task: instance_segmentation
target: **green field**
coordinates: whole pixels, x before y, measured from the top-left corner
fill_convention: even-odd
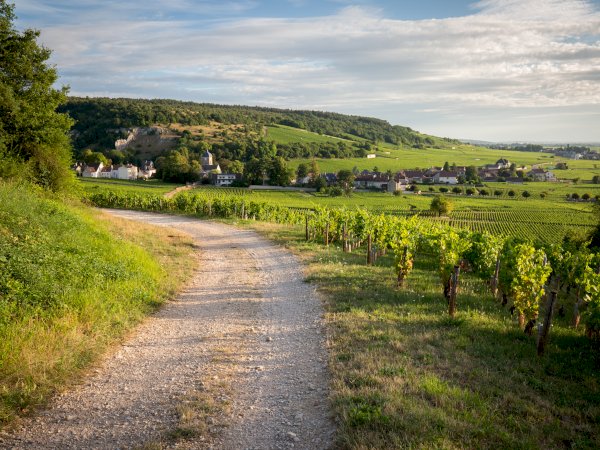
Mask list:
[[[129,192],[143,194],[143,193],[164,194],[175,189],[182,185],[171,183],[167,183],[154,179],[146,181],[136,181],[113,179],[91,178],[83,178],[78,178],[84,191],[89,193],[96,192],[104,192],[108,191],[119,192]]]
[[[362,158],[336,159],[316,158],[321,172],[337,172],[342,169],[374,170],[375,168],[383,172],[390,170],[394,172],[401,170],[420,168],[425,169],[434,166],[442,167],[446,162],[460,166],[481,166],[494,163],[501,158],[505,158],[519,166],[525,165],[529,168],[534,164],[550,169],[560,162],[568,163],[569,170],[555,170],[556,177],[571,180],[577,178],[589,182],[596,175],[600,175],[600,165],[598,161],[581,160],[577,161],[560,158],[544,153],[527,152],[490,149],[463,144],[452,146],[448,148],[428,148],[424,149],[402,148],[385,144],[381,144],[375,153],[376,157],[372,159]],[[290,161],[290,166],[295,168],[301,163],[310,163],[311,159],[295,159]]]
[[[332,143],[345,142],[352,145],[353,140],[338,138],[340,137],[327,136],[305,130],[282,125],[277,125],[275,126],[267,126],[266,138],[277,143],[288,144],[297,142],[328,143]],[[354,138],[354,140],[360,140],[360,138]]]

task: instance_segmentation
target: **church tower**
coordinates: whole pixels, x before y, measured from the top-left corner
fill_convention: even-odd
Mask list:
[[[212,166],[213,164],[213,155],[207,150],[202,154],[201,159],[201,164],[203,167],[206,166]]]

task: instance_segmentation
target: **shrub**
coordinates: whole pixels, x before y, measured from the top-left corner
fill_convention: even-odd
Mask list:
[[[435,196],[432,200],[430,206],[430,210],[438,214],[438,216],[445,215],[451,212],[453,208],[453,204],[450,200],[443,196]]]
[[[516,194],[514,190],[509,190],[507,194],[509,195],[507,196],[514,197]]]
[[[521,195],[525,198],[528,198],[532,195],[527,191],[523,191]]]
[[[439,190],[442,193],[446,193],[450,190],[446,187],[440,187]]]

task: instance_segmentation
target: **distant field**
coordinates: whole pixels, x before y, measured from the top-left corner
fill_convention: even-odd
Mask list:
[[[272,140],[277,143],[286,144],[299,142],[330,143],[346,142],[351,145],[353,141],[349,139],[344,139],[336,137],[323,135],[305,130],[282,125],[278,125],[276,126],[267,126],[267,132],[266,137],[268,140]]]
[[[171,191],[180,186],[179,184],[165,183],[159,180],[138,181],[134,181],[114,179],[105,179],[83,178],[78,178],[78,179],[82,188],[87,192],[102,192],[106,191],[123,192],[130,192],[142,194],[147,193],[152,193],[161,195]]]
[[[578,161],[559,158],[543,153],[500,150],[490,149],[463,144],[444,148],[433,148],[419,149],[399,147],[386,144],[378,145],[377,157],[372,159],[362,158],[340,159],[316,159],[322,172],[336,172],[342,169],[374,170],[376,168],[380,171],[396,171],[405,169],[426,168],[434,166],[443,166],[445,162],[454,163],[460,166],[481,166],[494,163],[501,158],[505,158],[519,166],[524,165],[530,168],[534,164],[541,165],[545,168],[550,168],[561,161],[569,165],[569,170],[559,170],[555,172],[557,177],[568,179],[580,178],[585,181],[590,181],[596,175],[600,175],[600,161]],[[290,161],[290,165],[295,168],[302,162],[309,163],[310,159],[296,159]]]

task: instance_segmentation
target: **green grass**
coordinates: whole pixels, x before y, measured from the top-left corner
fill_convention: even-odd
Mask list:
[[[0,425],[44,402],[50,395],[75,379],[100,354],[147,314],[157,308],[190,275],[189,256],[194,249],[190,239],[180,234],[103,216],[80,206],[68,206],[59,201],[42,197],[27,188],[8,184],[0,184]]]
[[[536,357],[535,340],[524,335],[509,312],[491,297],[485,284],[469,274],[462,274],[456,320],[449,319],[433,260],[426,255],[416,255],[415,268],[403,290],[396,290],[389,257],[381,258],[373,268],[364,266],[364,250],[348,255],[334,246],[328,247],[302,241],[302,230],[269,224],[254,224],[262,233],[285,244],[300,256],[308,266],[307,277],[325,295],[329,330],[332,400],[339,422],[338,447],[352,449],[427,448],[524,448],[598,448],[600,444],[600,378],[598,354],[581,332],[568,328],[572,299],[560,299],[568,314],[564,319],[556,318],[545,357]]]
[[[380,144],[377,148],[375,159],[360,158],[340,159],[316,159],[322,172],[337,172],[342,169],[352,169],[356,167],[360,170],[372,170],[376,167],[380,171],[386,171],[390,170],[394,172],[401,170],[419,168],[423,169],[435,166],[442,167],[445,162],[454,163],[460,166],[481,166],[494,163],[501,158],[506,158],[520,166],[524,165],[530,168],[534,163],[550,169],[560,162],[567,162],[569,170],[558,170],[554,172],[557,177],[565,179],[579,178],[583,181],[591,181],[594,175],[600,175],[600,165],[598,161],[578,160],[580,161],[570,160],[543,153],[491,149],[464,144],[447,144],[443,147],[419,149],[400,147],[387,144]],[[290,161],[290,166],[296,168],[301,162],[310,163],[310,159],[295,159]]]
[[[110,179],[84,178],[78,178],[79,184],[83,191],[88,193],[112,191],[114,192],[151,193],[160,195],[171,191],[182,185],[180,184],[168,183],[153,179],[146,181]]]
[[[280,144],[287,144],[299,142],[312,143],[332,143],[345,142],[349,144],[353,144],[353,141],[349,139],[344,139],[337,137],[323,135],[305,130],[282,125],[277,125],[275,126],[267,126],[267,133],[266,138]],[[357,136],[354,140],[361,140]]]

